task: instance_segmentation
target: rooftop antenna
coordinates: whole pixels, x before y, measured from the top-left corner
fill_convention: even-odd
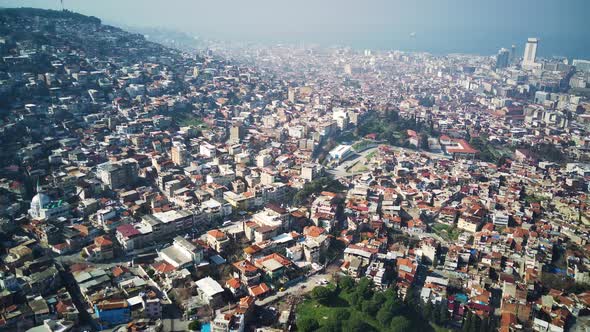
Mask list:
[[[60,0],[60,2],[62,10],[63,12],[65,10],[63,0]]]

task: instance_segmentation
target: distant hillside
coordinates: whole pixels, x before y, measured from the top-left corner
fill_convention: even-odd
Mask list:
[[[101,20],[99,18],[92,16],[88,16],[78,13],[67,10],[61,11],[53,10],[49,10],[34,8],[30,8],[22,7],[20,8],[0,8],[0,17],[9,16],[15,17],[18,16],[37,16],[46,18],[57,19],[67,19],[78,20],[82,22],[96,24],[101,24]],[[0,26],[0,28],[4,28],[4,26]]]
[[[174,77],[184,75],[186,71],[186,59],[182,52],[145,39],[143,34],[128,32],[116,27],[102,24],[100,19],[68,11],[61,11],[27,8],[0,8],[0,118],[9,114],[8,109],[18,108],[27,103],[40,104],[49,104],[51,89],[58,91],[60,95],[85,97],[79,90],[81,86],[110,93],[97,85],[97,77],[104,76],[103,80],[122,68],[144,63],[149,63],[168,68]],[[64,69],[81,71],[87,76],[92,76],[93,84],[81,83],[69,73]],[[145,79],[145,75],[135,80],[142,83]]]
[[[133,58],[140,62],[145,60],[149,56],[166,54],[173,57],[178,56],[179,52],[153,42],[147,41],[142,34],[128,32],[116,27],[101,24],[101,19],[65,10],[61,11],[30,8],[0,8],[0,52],[1,57],[24,56],[16,53],[16,49],[26,50],[26,54],[31,56],[28,71],[34,73],[43,73],[51,70],[50,61],[58,59],[67,63],[67,59],[57,55],[56,50],[70,49],[83,54],[88,57],[107,58],[114,57]],[[23,70],[23,69],[0,62],[0,71],[10,72]]]

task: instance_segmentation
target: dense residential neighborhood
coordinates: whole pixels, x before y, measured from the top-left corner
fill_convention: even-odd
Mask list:
[[[590,100],[590,66],[583,60],[546,59],[521,62],[520,55],[476,56],[305,47],[284,45],[229,48],[213,42],[205,49],[192,51],[106,25],[97,18],[66,11],[0,8],[0,331],[289,331],[342,330],[585,331],[590,328]]]

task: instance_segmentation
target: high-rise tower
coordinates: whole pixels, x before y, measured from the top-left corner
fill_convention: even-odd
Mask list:
[[[522,64],[523,67],[528,67],[535,66],[536,62],[536,56],[538,44],[538,39],[536,38],[529,38],[527,42],[525,47],[524,56]]]
[[[502,69],[508,67],[509,63],[510,52],[505,48],[501,48],[503,49],[500,49],[496,57],[496,68],[498,69]]]

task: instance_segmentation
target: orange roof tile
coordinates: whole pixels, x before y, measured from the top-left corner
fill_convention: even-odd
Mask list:
[[[225,233],[218,229],[214,229],[207,232],[207,234],[215,238],[216,239],[222,239],[226,237]]]
[[[227,286],[234,289],[238,289],[241,285],[241,283],[239,279],[235,278],[232,278],[228,280],[227,279],[226,284]]]
[[[171,272],[175,270],[175,267],[172,265],[168,263],[164,262],[160,262],[151,266],[158,272],[163,273],[167,273]]]
[[[249,288],[250,293],[254,296],[259,296],[264,294],[270,291],[270,288],[264,283],[262,283],[260,284]]]

